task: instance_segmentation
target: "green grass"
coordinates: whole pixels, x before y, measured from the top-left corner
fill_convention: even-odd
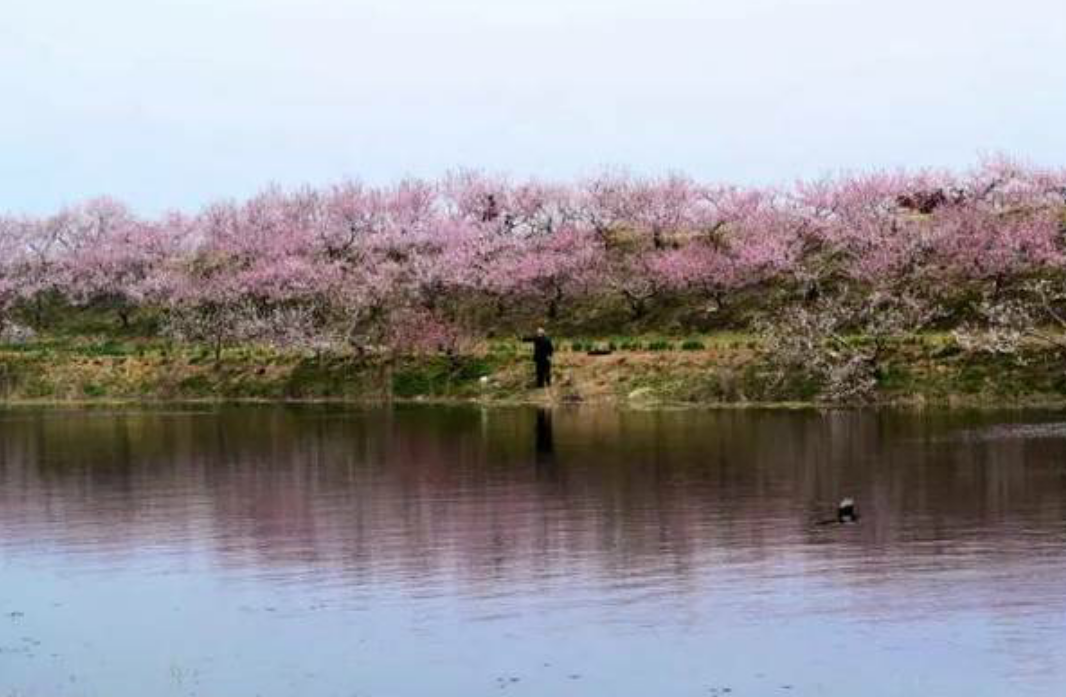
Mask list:
[[[492,366],[489,360],[478,357],[428,357],[416,359],[408,359],[393,372],[391,384],[392,394],[399,398],[432,397],[471,397],[480,393],[480,379],[492,374]]]

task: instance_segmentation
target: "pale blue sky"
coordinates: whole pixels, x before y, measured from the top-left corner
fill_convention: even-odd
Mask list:
[[[380,183],[408,175],[432,176],[458,166],[567,180],[616,165],[651,174],[677,170],[714,181],[777,182],[839,170],[899,166],[969,166],[983,154],[1003,152],[1044,164],[1066,164],[1066,2],[1059,0],[176,0],[0,0],[0,210],[39,213],[94,194],[109,193],[148,213],[254,192],[269,182],[322,184],[350,176]]]

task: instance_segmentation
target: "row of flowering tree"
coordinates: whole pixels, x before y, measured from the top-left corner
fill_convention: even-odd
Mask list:
[[[903,327],[956,326],[975,321],[999,298],[1015,301],[1033,279],[1059,284],[1066,266],[1066,174],[996,159],[968,172],[879,173],[842,176],[776,188],[705,185],[681,176],[650,179],[612,173],[572,185],[520,182],[472,173],[374,188],[354,183],[291,192],[272,187],[247,201],[215,203],[198,212],[143,218],[115,199],[99,198],[45,217],[0,216],[0,324],[47,325],[49,307],[107,311],[123,326],[140,313],[164,318],[163,327],[176,336],[221,347],[236,341],[267,341],[289,346],[452,350],[465,338],[541,323],[579,331],[616,331],[625,327],[684,331],[719,326],[744,327],[798,310],[836,312],[839,331],[861,331],[878,316],[896,316]],[[868,311],[874,297],[884,312]]]

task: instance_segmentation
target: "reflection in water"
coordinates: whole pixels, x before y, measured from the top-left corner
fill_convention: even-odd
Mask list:
[[[552,427],[552,409],[540,407],[536,410],[535,433],[536,466],[541,477],[554,479],[557,475],[555,464],[554,439]]]
[[[789,684],[792,694],[843,694],[854,689],[838,679],[844,666],[866,676],[863,694],[1057,694],[1066,674],[1066,439],[1054,437],[1056,416],[753,411],[681,412],[435,408],[376,410],[306,407],[195,411],[9,410],[0,415],[0,693],[57,695],[214,694],[312,695],[533,694],[576,695],[698,694],[724,688],[761,695]],[[854,495],[862,512],[858,525],[822,526],[843,497]]]

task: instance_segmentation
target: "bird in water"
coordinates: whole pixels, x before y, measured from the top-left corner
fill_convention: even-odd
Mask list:
[[[859,516],[856,510],[854,498],[846,497],[839,502],[835,519],[823,520],[817,524],[822,525],[849,524],[858,522]]]
[[[856,511],[854,499],[848,497],[841,500],[838,505],[837,514],[837,522],[842,524],[858,522],[858,515]]]

